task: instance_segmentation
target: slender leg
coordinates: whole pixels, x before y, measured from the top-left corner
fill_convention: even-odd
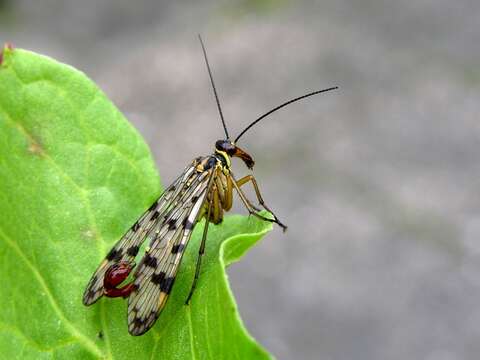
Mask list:
[[[223,218],[223,212],[219,196],[218,188],[214,188],[214,189],[211,194],[212,194],[212,212],[210,221],[214,223],[214,224],[218,224]]]
[[[189,293],[186,300],[186,305],[188,305],[191,298],[195,289],[198,279],[200,271],[202,257],[205,251],[205,245],[208,231],[208,227],[210,222],[210,218],[213,202],[213,193],[209,203],[207,212],[206,221],[204,226],[202,238],[197,259],[194,279]]]
[[[284,231],[288,228],[286,226],[280,222],[278,218],[275,214],[265,203],[261,195],[258,185],[254,176],[252,175],[246,175],[246,176],[242,178],[237,181],[237,185],[240,187],[249,182],[251,182],[254,188],[257,198],[257,199],[261,206],[272,214],[278,224],[282,227]]]
[[[244,177],[243,177],[237,181],[238,180],[233,180],[237,183],[238,187],[242,187],[243,185],[249,181],[250,181],[249,177],[252,177],[253,179],[253,175],[248,175]],[[258,212],[262,210],[250,203],[251,207]],[[259,200],[258,192],[257,195],[257,199]],[[257,189],[256,187],[255,190],[257,192]],[[260,205],[262,205],[261,202]]]
[[[284,233],[286,231],[287,227],[279,221],[273,213],[274,219],[267,218],[259,214],[255,211],[256,209],[251,203],[240,188],[240,187],[235,179],[232,180],[235,180],[232,182],[234,187],[237,191],[242,201],[251,215],[253,215],[265,221],[277,223],[276,224],[283,228]],[[232,177],[233,178],[233,174]]]

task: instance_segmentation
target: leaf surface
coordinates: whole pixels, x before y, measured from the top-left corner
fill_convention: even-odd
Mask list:
[[[262,359],[271,357],[248,333],[242,323],[227,281],[225,266],[237,260],[266,233],[272,226],[252,218],[237,216],[227,217],[222,225],[210,226],[207,244],[198,286],[189,306],[184,305],[193,277],[203,222],[197,225],[166,308],[153,328],[145,336],[133,337],[128,334],[126,322],[126,302],[122,299],[103,299],[90,307],[84,307],[81,302],[83,290],[96,267],[111,247],[161,193],[160,181],[149,149],[137,132],[91,80],[79,71],[46,57],[23,50],[5,47],[0,62],[0,279],[2,286],[0,297],[0,350],[4,358],[39,359],[94,359],[98,358],[115,359]]]

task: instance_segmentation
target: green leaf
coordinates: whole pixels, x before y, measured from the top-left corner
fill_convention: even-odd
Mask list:
[[[137,132],[94,84],[83,73],[46,57],[22,50],[12,50],[5,47],[0,67],[0,280],[2,287],[0,295],[0,352],[3,358],[40,359],[59,358],[156,359],[262,359],[271,357],[248,334],[241,321],[227,281],[224,267],[237,260],[258,240],[271,229],[270,225],[252,218],[236,216],[226,218],[222,225],[211,226],[198,287],[188,307],[184,303],[191,285],[203,222],[196,227],[167,306],[155,325],[148,333],[140,337],[128,336],[126,321],[126,302],[122,299],[103,299],[89,308],[81,304],[83,290],[96,267],[114,243],[160,194],[159,178],[148,148]]]

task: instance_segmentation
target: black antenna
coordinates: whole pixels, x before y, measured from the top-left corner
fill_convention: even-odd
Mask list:
[[[208,60],[207,55],[203,41],[200,34],[198,34],[199,41],[200,41],[208,71],[211,83],[214,93],[217,105],[221,119],[227,139],[230,139],[224,119],[223,115],[218,96],[214,82],[212,74]]]
[[[312,92],[288,101],[274,108],[261,116],[254,121],[249,125],[238,135],[234,141],[235,144],[241,136],[253,126],[261,120],[269,115],[274,112],[292,103],[311,96],[321,93],[333,90],[338,89],[338,87],[332,87],[325,89],[321,90]]]

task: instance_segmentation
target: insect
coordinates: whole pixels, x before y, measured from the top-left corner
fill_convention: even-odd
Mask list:
[[[185,249],[188,244],[194,227],[201,218],[206,218],[197,260],[194,278],[186,301],[187,305],[194,292],[198,279],[210,222],[217,225],[222,221],[224,213],[232,208],[233,191],[236,191],[249,213],[265,221],[276,223],[284,230],[288,229],[269,208],[263,200],[256,180],[253,175],[247,175],[237,180],[231,168],[231,159],[235,157],[241,159],[249,170],[254,168],[254,160],[249,154],[236,145],[238,141],[251,127],[270,114],[289,104],[310,96],[335,89],[335,87],[312,92],[281,104],[258,118],[249,125],[232,141],[227,130],[203,41],[199,35],[200,43],[226,138],[215,142],[214,154],[195,158],[176,179],[113,247],[94,273],[85,290],[83,300],[84,305],[91,305],[103,296],[128,298],[128,330],[131,335],[142,335],[152,327],[165,305],[174,282]],[[252,184],[260,206],[271,213],[272,217],[266,217],[259,213],[260,209],[249,200],[241,188],[248,183]],[[134,262],[141,246],[147,239],[150,243],[137,267]],[[129,284],[118,287],[128,276],[134,268],[133,279]]]

